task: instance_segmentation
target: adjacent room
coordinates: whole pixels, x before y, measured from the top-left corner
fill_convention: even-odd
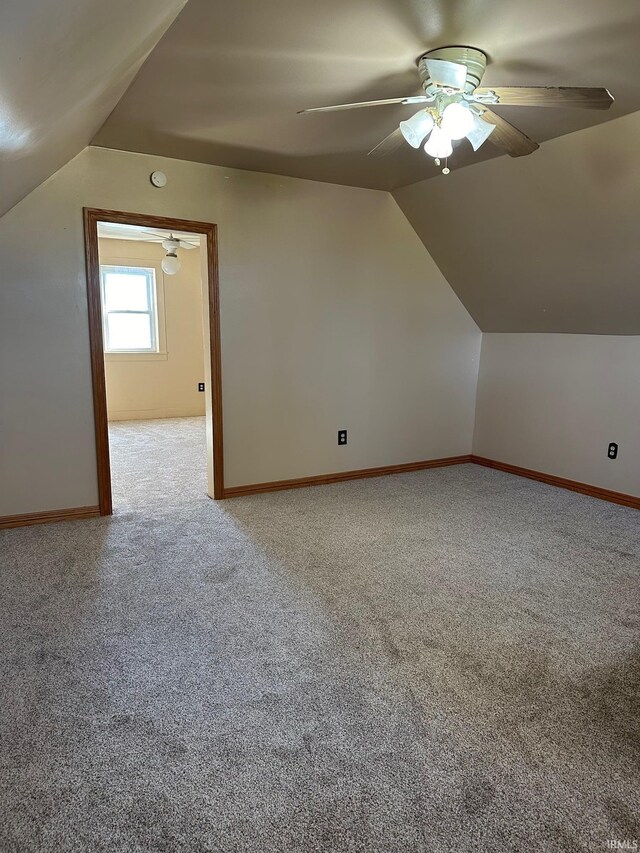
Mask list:
[[[640,82],[640,6],[633,0],[371,2],[131,0],[6,0],[0,17],[0,853],[513,853],[637,850],[640,843],[640,334]]]
[[[167,501],[186,488],[198,489],[202,499],[207,495],[204,310],[202,305],[208,294],[202,287],[203,256],[199,235],[120,223],[99,222],[97,228],[101,310],[113,510],[117,512]]]

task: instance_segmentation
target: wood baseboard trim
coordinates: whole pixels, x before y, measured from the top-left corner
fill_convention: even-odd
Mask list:
[[[640,497],[614,491],[556,476],[478,456],[472,455],[471,461],[476,464],[491,468],[515,475],[538,481],[550,485],[566,489],[600,499],[640,510]]]
[[[9,516],[0,516],[0,529],[19,527],[47,523],[69,520],[85,519],[100,516],[100,506],[85,506],[72,508]]]
[[[403,464],[335,473],[308,477],[225,488],[224,493],[224,499],[298,488],[336,483],[350,480],[379,477],[393,474],[404,473],[433,468],[467,463],[471,462],[471,455],[463,455]]]

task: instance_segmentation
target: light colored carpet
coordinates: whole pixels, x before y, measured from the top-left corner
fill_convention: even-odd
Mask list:
[[[203,424],[199,419],[118,425],[112,431],[117,514],[113,517],[5,531],[0,537],[0,642],[2,647],[0,742],[0,849],[4,852],[182,851],[235,853],[521,851],[605,851],[609,840],[639,839],[639,516],[638,512],[471,465],[213,503],[205,497]]]

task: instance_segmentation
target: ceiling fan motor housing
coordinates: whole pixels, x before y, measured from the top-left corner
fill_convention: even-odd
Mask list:
[[[441,60],[463,65],[468,69],[463,92],[471,95],[481,82],[487,63],[487,55],[476,48],[465,46],[455,46],[435,49],[422,55],[418,61],[418,69],[421,82],[425,91],[433,85],[427,65],[426,60]]]

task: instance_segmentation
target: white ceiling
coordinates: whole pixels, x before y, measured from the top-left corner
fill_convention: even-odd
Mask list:
[[[166,230],[152,227],[146,228],[125,224],[101,222],[98,225],[98,236],[102,239],[126,240],[140,242],[154,242],[159,243],[171,237],[199,246],[201,237],[197,234],[177,231],[170,232]]]

